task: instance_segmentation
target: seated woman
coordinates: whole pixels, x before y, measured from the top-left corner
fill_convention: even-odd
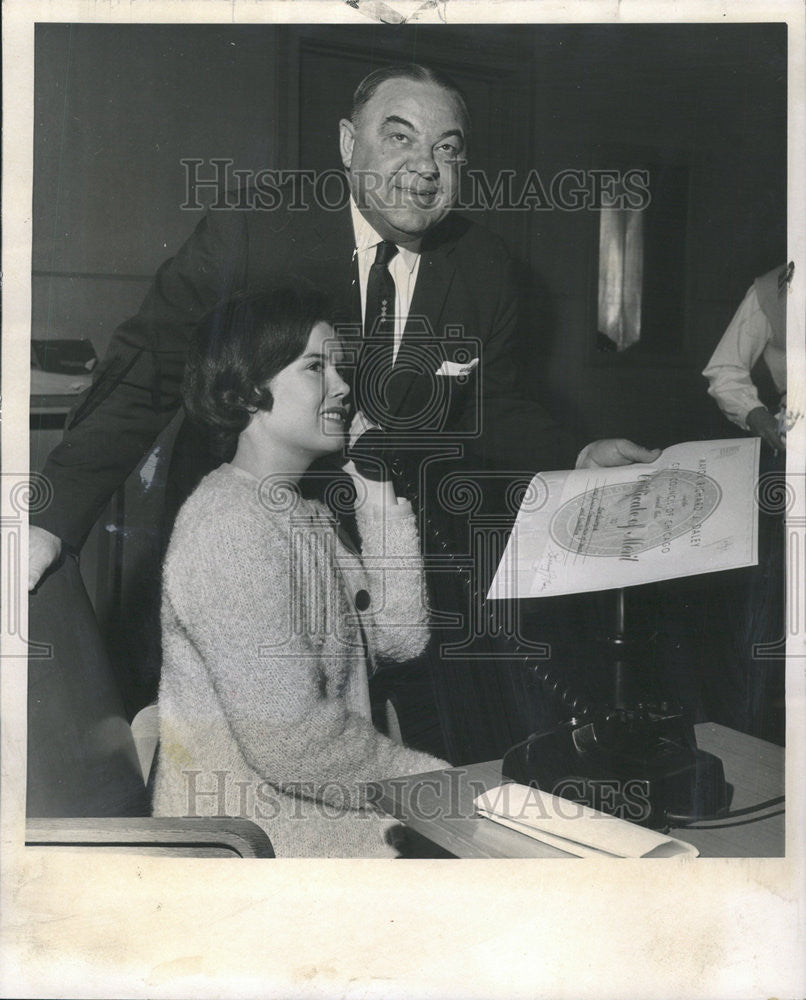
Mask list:
[[[303,497],[298,485],[314,459],[343,450],[349,422],[348,387],[338,371],[338,345],[320,294],[291,287],[237,298],[216,309],[202,323],[188,361],[184,391],[187,412],[216,431],[226,461],[205,478],[180,510],[165,561],[163,577],[163,664],[159,696],[160,750],[153,804],[154,815],[241,815],[264,826],[278,856],[394,857],[396,852],[384,833],[395,823],[375,809],[364,782],[449,766],[444,761],[406,747],[375,730],[371,721],[367,675],[378,655],[401,661],[421,653],[427,640],[422,571],[414,516],[407,502],[397,501],[390,482],[364,480],[351,461],[346,467],[356,485],[356,521],[361,540],[362,557],[340,535],[334,518],[321,502]]]

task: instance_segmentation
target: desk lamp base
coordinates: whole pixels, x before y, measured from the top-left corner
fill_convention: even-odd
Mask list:
[[[660,828],[718,816],[728,809],[730,794],[720,759],[697,748],[695,736],[680,715],[646,707],[634,709],[609,709],[592,719],[570,721],[544,733],[535,734],[511,749],[502,760],[502,777],[536,787],[647,827]]]

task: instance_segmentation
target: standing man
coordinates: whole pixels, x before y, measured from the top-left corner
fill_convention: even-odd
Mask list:
[[[703,374],[709,381],[708,391],[731,422],[759,437],[774,451],[785,451],[786,415],[786,302],[788,285],[794,270],[792,265],[776,268],[755,279],[717,346]],[[761,400],[751,373],[759,362],[766,370],[767,381],[772,380],[776,397],[773,404],[774,413]]]
[[[267,208],[256,198],[250,210],[210,210],[175,256],[161,266],[138,314],[118,327],[92,385],[69,418],[64,439],[49,457],[44,470],[53,487],[54,503],[31,521],[29,586],[33,588],[64,545],[78,550],[112,494],[136,466],[179,406],[185,354],[199,319],[221,300],[242,289],[255,288],[290,271],[308,278],[333,298],[347,321],[363,329],[365,347],[379,330],[391,353],[372,350],[379,363],[360,361],[355,393],[373,421],[394,431],[424,436],[461,435],[473,463],[524,471],[566,467],[575,461],[566,433],[518,389],[512,348],[518,320],[511,259],[501,241],[478,225],[454,213],[460,167],[465,160],[470,123],[463,95],[440,72],[410,64],[373,71],[356,89],[350,118],[339,123],[340,149],[350,189],[350,203],[336,213],[310,203],[304,211],[288,211],[279,188],[280,204]],[[592,442],[578,457],[578,465],[603,466],[653,460],[658,455],[623,439]],[[190,429],[180,431],[175,448],[176,467],[193,468],[182,460],[194,436]],[[186,476],[185,493],[200,477]]]
[[[797,405],[787,408],[786,331],[786,300],[795,264],[774,268],[753,281],[702,374],[710,381],[708,391],[729,421],[763,441],[759,463],[758,508],[758,565],[735,575],[735,581],[725,597],[724,620],[734,623],[729,631],[729,653],[726,668],[732,675],[726,690],[733,696],[724,707],[732,726],[764,738],[782,743],[784,730],[784,657],[771,654],[784,633],[784,510],[786,463],[786,433],[791,421],[802,418]]]

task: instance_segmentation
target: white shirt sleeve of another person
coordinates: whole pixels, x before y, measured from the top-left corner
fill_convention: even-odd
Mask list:
[[[745,430],[749,430],[746,421],[749,412],[762,405],[751,377],[751,370],[762,354],[770,338],[770,326],[758,300],[755,287],[751,286],[714,352],[703,374],[709,381],[708,393],[714,398],[722,411],[733,423]]]

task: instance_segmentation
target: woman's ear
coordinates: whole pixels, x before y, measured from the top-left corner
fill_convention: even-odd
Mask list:
[[[259,411],[270,411],[273,404],[273,397],[271,391],[267,385],[253,387],[249,401],[245,401],[245,405],[248,412],[253,415]]]

